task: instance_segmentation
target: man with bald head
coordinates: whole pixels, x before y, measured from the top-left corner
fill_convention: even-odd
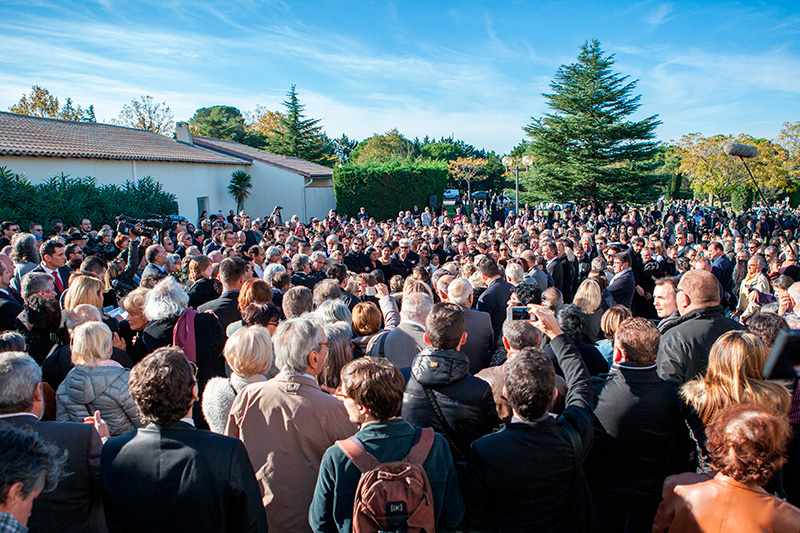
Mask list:
[[[692,379],[706,370],[710,349],[714,342],[723,334],[731,330],[744,329],[743,325],[724,316],[723,308],[720,302],[720,292],[718,279],[712,273],[704,270],[689,270],[682,275],[677,287],[676,302],[680,316],[675,325],[665,332],[662,337],[657,358],[658,372],[663,379],[671,379],[679,383],[683,383]]]

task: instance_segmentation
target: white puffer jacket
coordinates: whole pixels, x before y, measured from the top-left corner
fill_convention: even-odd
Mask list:
[[[138,410],[130,394],[128,384],[130,371],[119,366],[102,366],[98,367],[77,365],[69,373],[56,392],[57,408],[57,421],[83,422],[85,417],[93,415],[95,410],[99,410],[103,419],[108,425],[111,436],[117,436],[142,426]]]

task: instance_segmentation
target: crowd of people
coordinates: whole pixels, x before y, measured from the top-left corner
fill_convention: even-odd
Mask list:
[[[363,207],[357,215],[282,221],[279,210],[251,221],[246,212],[203,215],[196,225],[180,219],[159,230],[125,222],[96,229],[88,218],[70,229],[60,221],[30,224],[26,233],[13,220],[0,224],[0,532],[206,531],[355,532],[374,531],[783,531],[800,532],[800,399],[796,381],[766,380],[763,367],[780,332],[800,328],[799,212],[784,204],[738,212],[683,201],[640,208],[615,204],[563,205],[513,210],[498,203],[447,212],[416,207],[384,222],[373,219]]]

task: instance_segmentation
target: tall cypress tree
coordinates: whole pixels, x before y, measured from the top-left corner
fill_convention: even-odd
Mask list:
[[[268,141],[268,150],[279,155],[291,156],[328,165],[332,164],[330,140],[319,125],[320,119],[307,119],[303,113],[304,106],[299,103],[295,86],[293,84],[284,103],[286,110],[280,118],[278,127],[272,130],[274,134]]]
[[[617,201],[641,203],[660,196],[659,177],[649,173],[654,166],[657,143],[653,141],[656,127],[661,123],[655,115],[636,122],[627,119],[639,108],[640,95],[632,95],[637,82],[612,71],[613,55],[605,56],[597,39],[583,44],[576,63],[561,66],[550,85],[552,93],[543,95],[552,111],[524,128],[531,142],[526,152],[534,156],[533,169],[520,180],[540,199],[587,201]]]

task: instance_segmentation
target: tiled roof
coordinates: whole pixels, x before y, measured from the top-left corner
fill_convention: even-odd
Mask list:
[[[213,164],[226,164],[251,165],[249,158],[223,154],[216,151],[188,145],[149,131],[96,123],[74,122],[0,112],[0,155],[127,160],[158,161]]]
[[[333,169],[318,164],[294,157],[289,157],[278,155],[232,141],[198,136],[191,137],[195,145],[258,161],[288,170],[310,178],[321,178],[332,177]]]

